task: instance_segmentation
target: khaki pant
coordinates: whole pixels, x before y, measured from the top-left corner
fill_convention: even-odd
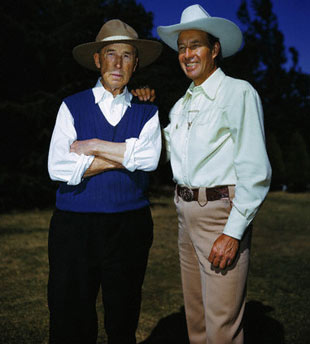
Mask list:
[[[215,240],[222,233],[231,209],[231,200],[234,196],[234,187],[229,187],[230,198],[207,202],[201,194],[198,201],[186,202],[175,194],[175,201],[179,224],[179,237],[178,241],[183,291],[188,332],[191,344],[243,344],[243,334],[242,321],[245,305],[246,283],[248,271],[251,230],[248,229],[240,243],[240,249],[237,257],[233,265],[225,270],[214,269],[207,259]]]

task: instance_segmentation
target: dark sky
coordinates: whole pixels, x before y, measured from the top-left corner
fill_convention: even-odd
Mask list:
[[[280,31],[284,34],[285,40],[285,45],[287,49],[292,46],[296,48],[299,53],[299,65],[303,72],[310,73],[310,0],[272,0],[273,6],[273,12],[277,15]],[[240,25],[236,16],[237,11],[242,0],[207,0],[203,1],[193,0],[137,0],[137,3],[141,3],[146,10],[154,13],[154,24],[155,28],[153,34],[157,38],[156,27],[160,25],[170,25],[179,23],[182,11],[188,6],[195,4],[199,4],[206,9],[211,16],[222,17],[229,19]]]

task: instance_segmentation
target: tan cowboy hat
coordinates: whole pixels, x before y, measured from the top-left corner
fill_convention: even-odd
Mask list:
[[[167,26],[159,26],[157,29],[158,34],[164,42],[174,50],[178,51],[177,41],[180,32],[186,30],[200,30],[211,34],[220,40],[222,55],[224,58],[235,54],[239,49],[242,43],[242,35],[241,31],[237,25],[227,19],[216,17],[212,17],[198,4],[187,7],[182,13],[181,20],[179,24]]]
[[[162,50],[162,44],[156,41],[141,39],[139,39],[136,31],[127,24],[118,19],[114,19],[106,22],[101,28],[96,38],[95,42],[90,42],[76,46],[73,50],[73,55],[76,61],[86,68],[97,71],[99,71],[94,62],[93,54],[99,51],[103,47],[110,44],[119,43],[123,43],[130,44],[136,47],[138,51],[139,64],[139,68],[147,66],[156,60],[159,56]]]

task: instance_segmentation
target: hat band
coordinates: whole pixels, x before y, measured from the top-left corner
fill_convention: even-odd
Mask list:
[[[132,40],[135,38],[127,36],[123,36],[119,35],[120,36],[110,36],[105,38],[101,40],[101,42],[108,41],[123,40]]]

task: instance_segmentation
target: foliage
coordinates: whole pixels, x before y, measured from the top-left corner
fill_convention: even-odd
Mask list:
[[[64,97],[85,88],[92,87],[98,75],[80,67],[72,58],[72,48],[80,43],[94,40],[101,26],[106,20],[118,17],[134,27],[140,36],[146,38],[151,36],[153,14],[147,11],[133,0],[75,0],[47,0],[20,0],[16,2],[5,0],[0,3],[0,15],[6,35],[1,35],[2,50],[6,52],[2,62],[1,78],[6,81],[1,83],[1,96],[0,114],[2,121],[0,132],[1,147],[8,147],[3,151],[4,161],[0,168],[1,197],[0,202],[0,211],[17,208],[43,207],[53,203],[56,184],[50,182],[47,172],[47,154],[51,135],[59,105]]]
[[[13,1],[3,0],[0,5],[0,17],[4,34],[0,37],[4,53],[1,58],[2,66],[1,70],[0,115],[2,120],[0,132],[1,147],[7,147],[3,149],[4,161],[0,168],[1,197],[0,202],[0,211],[17,208],[41,207],[53,203],[56,184],[50,182],[46,170],[48,147],[57,111],[62,99],[68,95],[93,86],[98,75],[79,66],[72,58],[72,48],[81,43],[93,41],[104,21],[118,17],[134,27],[142,38],[150,38],[153,25],[153,13],[145,11],[142,5],[133,0],[19,0]],[[228,75],[247,80],[257,89],[262,99],[265,115],[265,125],[267,137],[274,136],[283,157],[288,156],[289,144],[292,133],[298,131],[309,148],[310,142],[310,107],[309,100],[310,78],[299,69],[298,62],[298,53],[294,47],[289,47],[289,59],[284,44],[284,37],[278,27],[277,18],[273,12],[271,0],[242,0],[238,13],[243,30],[245,43],[241,51],[234,56],[223,61],[222,67]],[[137,71],[130,83],[130,87],[136,87],[147,84],[156,89],[161,123],[164,127],[168,122],[169,110],[178,98],[183,95],[189,83],[178,65],[176,53],[165,45],[161,56],[153,65]],[[152,177],[154,187],[171,182],[171,174],[168,166],[162,166]],[[274,163],[274,175],[277,183],[278,176],[283,174],[281,163]],[[289,67],[285,63],[289,60]]]
[[[294,131],[298,130],[309,147],[310,141],[308,133],[310,129],[310,80],[309,75],[303,74],[298,65],[298,53],[294,47],[290,47],[291,65],[287,67],[288,61],[282,32],[279,30],[277,18],[273,12],[271,0],[242,0],[238,13],[239,20],[244,28],[244,47],[238,54],[224,62],[223,68],[231,75],[247,80],[258,90],[262,100],[265,117],[265,127],[267,138],[272,137],[266,143],[273,146],[267,148],[271,154],[273,166],[273,186],[283,184],[284,174],[290,179],[291,175],[283,171],[283,164],[280,160],[288,155],[290,137]],[[305,190],[307,181],[303,180]],[[278,147],[274,147],[277,141]]]
[[[286,176],[286,170],[285,165],[283,159],[282,151],[275,136],[276,135],[271,134],[267,139],[267,142],[268,154],[270,162],[273,172],[271,189],[274,190],[281,190],[286,184],[287,177]]]
[[[292,135],[289,148],[286,162],[287,164],[287,169],[289,184],[289,190],[294,191],[305,191],[310,179],[310,161],[308,152],[306,144],[302,136],[297,132]]]
[[[72,50],[76,45],[86,42],[94,41],[99,29],[105,21],[114,18],[122,19],[134,27],[141,37],[150,37],[153,24],[153,13],[145,11],[143,7],[132,0],[74,0],[60,0],[56,1],[50,0],[39,0],[33,1],[19,0],[17,4],[8,0],[3,0],[0,6],[1,19],[4,24],[6,35],[2,36],[4,51],[7,52],[2,71],[6,83],[1,91],[1,97],[7,100],[21,101],[35,94],[39,91],[59,94],[63,96],[92,85],[96,75],[80,67],[72,58]],[[16,92],[16,84],[19,80],[19,92]]]
[[[243,10],[238,16],[247,29],[244,31],[245,45],[240,54],[243,55],[243,61],[248,61],[246,65],[250,64],[246,72],[245,79],[251,76],[250,82],[255,85],[263,101],[265,116],[265,123],[266,131],[274,133],[279,141],[280,145],[287,149],[288,145],[287,138],[291,136],[292,129],[301,128],[305,138],[309,136],[305,134],[310,128],[309,116],[310,112],[309,96],[310,80],[309,76],[302,73],[298,67],[298,54],[295,48],[291,47],[289,48],[292,58],[292,64],[288,71],[285,66],[287,60],[283,34],[279,31],[277,19],[275,15],[272,11],[272,5],[271,0],[252,0],[251,3],[255,18],[251,20],[245,0],[241,6]]]

